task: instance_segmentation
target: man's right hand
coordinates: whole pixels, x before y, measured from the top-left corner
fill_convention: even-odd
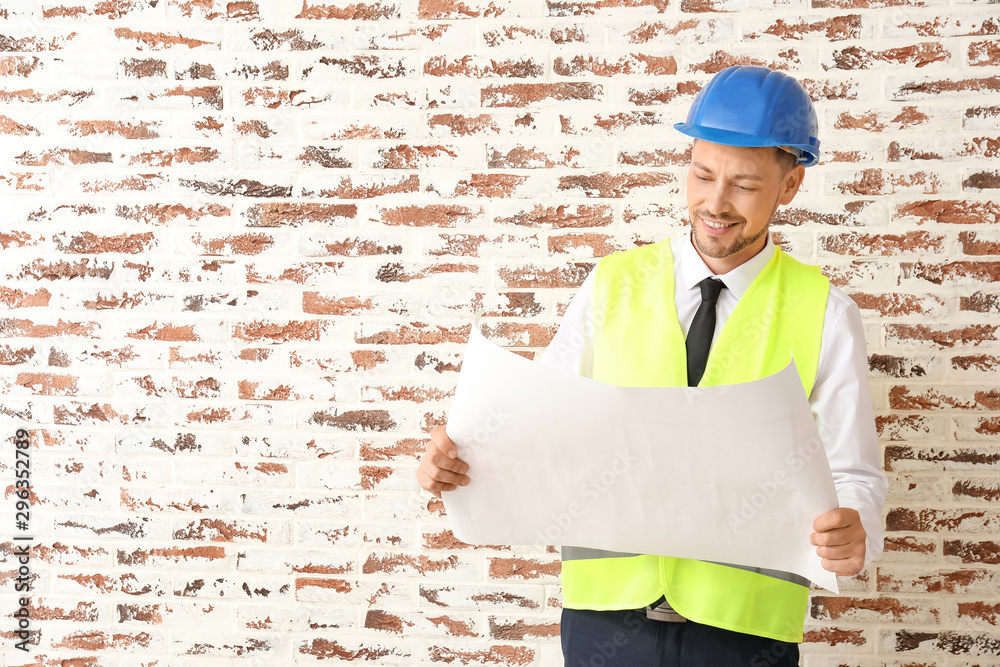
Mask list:
[[[424,454],[417,470],[417,475],[420,486],[437,497],[441,498],[441,491],[448,491],[456,489],[459,484],[463,486],[469,484],[469,477],[465,474],[468,470],[468,465],[456,457],[458,453],[455,445],[447,435],[443,426],[438,426],[431,430]]]

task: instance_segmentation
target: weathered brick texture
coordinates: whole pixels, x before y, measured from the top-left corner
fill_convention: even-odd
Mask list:
[[[0,124],[4,215],[0,230],[0,420],[8,446],[17,426],[33,433],[32,652],[15,651],[11,514],[0,528],[1,665],[8,666],[288,665],[326,660],[367,664],[558,665],[559,556],[552,547],[466,546],[450,533],[441,503],[419,492],[413,475],[427,429],[445,421],[473,312],[482,308],[489,336],[529,357],[549,341],[574,291],[602,255],[685,232],[683,186],[689,143],[671,129],[712,74],[731,64],[764,64],[796,74],[817,101],[825,156],[793,206],[778,213],[774,238],[800,258],[816,263],[858,302],[866,322],[873,393],[889,486],[887,553],[837,597],[817,590],[811,602],[803,664],[813,667],[981,667],[1000,664],[1000,203],[1000,14],[990,2],[899,0],[194,0],[54,0],[0,5]],[[9,445],[0,461],[5,507],[13,506],[13,457]]]

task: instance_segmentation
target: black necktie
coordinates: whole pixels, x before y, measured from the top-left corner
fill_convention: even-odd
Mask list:
[[[720,292],[725,286],[721,281],[711,278],[706,278],[699,283],[702,300],[693,320],[687,336],[687,373],[689,386],[697,386],[703,376],[713,338],[716,322],[716,305]]]

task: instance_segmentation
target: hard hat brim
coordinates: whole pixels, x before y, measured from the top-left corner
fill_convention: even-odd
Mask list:
[[[819,141],[817,140],[815,145],[793,144],[773,140],[758,136],[715,128],[701,126],[689,123],[675,123],[674,128],[687,136],[718,144],[741,147],[766,147],[789,146],[799,149],[802,154],[798,161],[805,166],[812,166],[818,162]]]

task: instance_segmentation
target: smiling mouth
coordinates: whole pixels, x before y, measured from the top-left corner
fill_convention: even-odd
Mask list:
[[[706,226],[716,229],[723,229],[731,226],[736,223],[719,223],[711,221],[705,220]]]
[[[738,222],[731,222],[719,221],[701,217],[702,222],[709,228],[721,230],[734,226],[738,224]]]

